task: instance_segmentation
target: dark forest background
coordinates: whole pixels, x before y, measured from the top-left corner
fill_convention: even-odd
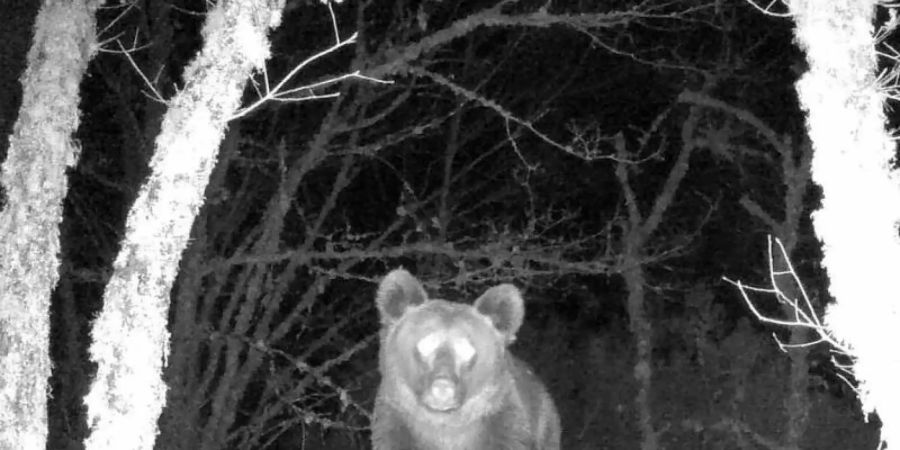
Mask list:
[[[310,84],[355,71],[392,84],[352,79],[311,89],[309,94],[339,96],[299,102],[275,102],[231,123],[171,296],[172,351],[165,377],[170,389],[157,448],[368,448],[367,426],[377,382],[377,316],[372,299],[378,278],[401,264],[416,274],[434,296],[469,302],[494,283],[513,282],[526,294],[526,322],[512,350],[535,368],[560,407],[565,449],[826,449],[875,448],[877,423],[864,423],[855,396],[824,345],[781,350],[778,344],[814,341],[803,331],[768,327],[751,315],[738,290],[722,277],[763,286],[770,285],[767,235],[782,239],[819,315],[828,301],[817,242],[807,217],[817,204],[817,191],[808,178],[809,147],[793,84],[804,69],[804,57],[792,43],[791,20],[763,15],[744,0],[630,1],[347,0],[332,7],[342,38],[358,31],[359,40],[302,70],[294,86]],[[53,375],[48,449],[79,449],[86,432],[83,398],[93,371],[87,359],[88,333],[122,235],[125,216],[145,176],[165,105],[151,98],[146,82],[122,52],[107,51],[95,57],[82,84],[81,158],[71,174],[65,209],[61,279],[53,297]],[[136,1],[102,9],[100,40],[118,38],[155,89],[168,99],[182,85],[181,70],[200,47],[205,1]],[[21,75],[38,2],[3,0],[0,18],[0,158],[18,111]],[[273,81],[335,40],[329,7],[319,2],[288,0],[267,73]],[[790,313],[772,295],[752,298],[761,311],[777,317]],[[788,280],[782,290],[796,293],[798,286]]]

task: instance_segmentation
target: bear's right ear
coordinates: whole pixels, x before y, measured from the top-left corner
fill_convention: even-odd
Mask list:
[[[376,296],[376,304],[379,310],[382,324],[390,324],[401,317],[408,307],[423,304],[427,299],[427,294],[419,281],[405,269],[400,268],[392,271],[384,277],[379,286]]]

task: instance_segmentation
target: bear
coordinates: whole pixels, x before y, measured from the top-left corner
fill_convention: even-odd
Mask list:
[[[421,283],[409,271],[399,268],[385,276],[377,290],[376,303],[381,318],[379,361],[381,380],[376,396],[371,429],[373,450],[559,450],[561,427],[557,409],[548,391],[528,366],[510,353],[508,349],[524,319],[524,304],[518,289],[509,283],[490,288],[471,305],[428,297]]]

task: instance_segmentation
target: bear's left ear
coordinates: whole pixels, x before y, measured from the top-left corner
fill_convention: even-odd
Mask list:
[[[427,300],[427,294],[419,281],[405,269],[399,268],[388,273],[380,283],[376,296],[376,304],[379,310],[382,323],[386,325],[392,323],[401,317],[408,307],[420,305]]]
[[[489,289],[480,297],[476,300],[474,306],[478,312],[488,317],[496,329],[504,335],[507,344],[511,344],[515,340],[516,334],[523,322],[524,314],[524,304],[519,291],[516,287],[510,284],[502,284]]]

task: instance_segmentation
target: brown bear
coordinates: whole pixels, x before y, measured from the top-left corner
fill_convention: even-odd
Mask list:
[[[513,342],[524,317],[524,304],[518,289],[506,283],[489,289],[471,305],[429,298],[419,281],[404,269],[398,269],[389,273],[381,282],[375,300],[381,316],[380,350],[379,357],[382,380],[377,394],[371,431],[374,450],[558,450],[560,446],[560,422],[557,410],[546,388],[525,364],[509,353],[507,346]]]

